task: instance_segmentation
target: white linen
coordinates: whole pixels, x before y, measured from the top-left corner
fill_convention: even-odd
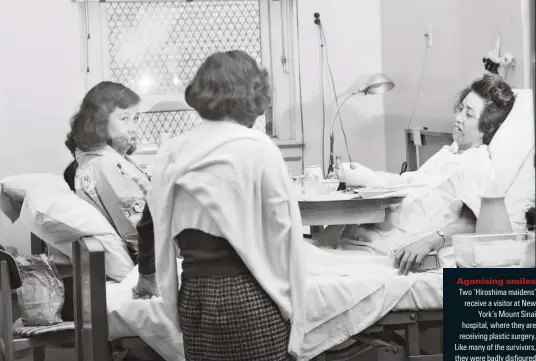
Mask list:
[[[525,214],[527,210],[535,205],[536,188],[534,187],[536,175],[535,172],[534,159],[534,148],[529,154],[507,192],[505,199],[505,203],[510,219],[512,226],[513,232],[526,232],[526,219]]]
[[[308,331],[304,340],[298,361],[306,361],[332,347],[341,343],[371,326],[391,311],[414,310],[425,310],[442,309],[443,303],[443,288],[442,269],[419,273],[411,273],[406,276],[391,276],[386,284],[363,299],[356,305]],[[362,249],[356,250],[350,250],[342,248],[334,249],[323,248],[328,253],[345,257],[359,258],[358,262],[371,260],[388,266],[392,264],[392,260],[379,256],[371,254]],[[358,282],[364,275],[360,273],[353,273],[348,275],[343,287],[351,290],[358,286],[351,283]],[[334,282],[328,278],[324,284],[323,294],[330,295],[334,291],[329,287]],[[365,276],[373,278],[378,269],[370,269]],[[316,276],[319,278],[313,282],[322,284],[322,276]],[[397,289],[407,289],[406,293],[392,291]],[[452,250],[445,250],[447,254],[452,254]],[[440,253],[440,259],[444,256]],[[452,265],[451,261],[446,265]]]
[[[181,231],[175,221],[185,211],[176,201],[177,193],[188,192],[206,208],[224,236],[230,242],[259,283],[278,306],[283,316],[291,319],[292,325],[288,352],[299,356],[308,333],[327,321],[353,307],[368,296],[381,288],[390,299],[401,298],[414,283],[413,277],[404,277],[402,282],[393,282],[397,272],[385,257],[356,260],[352,257],[332,255],[303,241],[300,211],[284,161],[278,148],[266,135],[231,122],[205,122],[200,127],[168,142],[158,153],[154,166],[152,189],[148,201],[153,216],[155,232],[155,250],[157,274],[166,313],[179,329],[177,309],[178,279],[175,269],[177,255],[170,251],[175,248],[172,238]],[[370,315],[388,312],[383,303],[378,303]],[[352,329],[359,331],[369,325],[357,320]],[[307,360],[315,355],[308,354],[298,359]],[[352,275],[368,275],[362,277]]]
[[[117,281],[121,281],[127,276],[134,266],[129,254],[125,243],[103,215],[93,206],[79,197],[69,189],[57,189],[50,187],[34,187],[26,192],[19,219],[27,226],[29,232],[34,234],[50,246],[71,259],[72,253],[72,242],[86,236],[91,236],[100,242],[105,251],[105,272],[108,277]]]
[[[424,272],[416,274],[417,280],[409,292],[404,295],[391,311],[404,311],[427,310],[443,310],[443,270],[442,270],[428,272]]]
[[[389,307],[394,306],[393,310],[422,310],[441,309],[443,302],[442,272],[428,273],[415,274],[414,278],[393,276],[391,285],[377,290],[347,311],[343,312],[327,322],[321,323],[312,328],[305,336],[299,360],[306,360],[347,339],[369,325],[373,324],[389,311]],[[184,361],[182,335],[166,315],[162,299],[154,297],[149,300],[132,300],[130,289],[136,284],[138,277],[137,266],[126,279],[119,283],[107,283],[108,324],[110,340],[126,337],[140,337],[166,360]],[[314,274],[311,278],[321,291],[328,295],[327,303],[331,297],[338,297],[337,290],[329,277]],[[401,293],[394,295],[391,289],[398,288],[395,282],[408,283],[415,282],[411,289],[400,297]],[[353,284],[363,275],[359,273],[349,277],[342,286],[348,289],[350,293],[356,290]],[[181,260],[177,259],[178,273],[181,274]],[[329,294],[334,291],[333,296]],[[382,308],[377,307],[381,304]]]
[[[22,205],[24,201],[27,192],[32,189],[37,188],[45,188],[51,190],[62,190],[69,189],[67,184],[63,178],[59,175],[44,173],[29,173],[25,174],[21,174],[4,177],[0,181],[0,209],[13,223],[19,218]]]
[[[439,230],[459,218],[462,205],[467,204],[478,218],[480,207],[480,197],[491,190],[495,174],[486,145],[477,148],[472,148],[460,154],[456,154],[456,146],[445,146],[415,172],[405,173],[400,177],[411,184],[426,184],[426,186],[406,188],[407,196],[403,201],[401,205],[388,213],[385,221],[381,224],[359,227],[359,241],[350,241],[355,246],[369,248],[381,254],[388,254],[394,250],[419,240],[426,236]]]
[[[362,325],[372,326],[390,311],[417,310],[427,310],[442,309],[443,303],[443,289],[442,272],[426,272],[417,274],[415,273],[391,279],[393,284],[410,280],[415,281],[411,290],[401,297],[393,297],[386,291],[390,285],[379,289],[355,306],[324,323],[307,334],[302,349],[302,354],[298,361],[308,360],[312,357],[334,346],[363,331]],[[377,304],[383,304],[380,309]]]
[[[182,334],[178,331],[173,322],[167,317],[163,303],[162,298],[156,297],[147,300],[137,299],[132,299],[132,288],[137,282],[139,276],[137,265],[121,283],[106,283],[109,337],[112,340],[127,337],[139,337],[163,357],[166,361],[185,361]],[[182,271],[178,263],[178,272]]]
[[[534,131],[533,89],[519,89],[514,91],[516,94],[516,99],[513,107],[509,115],[494,136],[490,144],[489,149],[491,157],[494,167],[497,171],[494,187],[494,191],[500,194],[504,194],[510,187],[512,183],[517,176],[519,170],[522,166],[533,149],[535,144]]]
[[[516,94],[516,100],[512,110],[495,135],[489,147],[492,161],[497,175],[493,190],[500,194],[506,193],[505,202],[510,218],[513,230],[517,232],[524,232],[526,228],[525,212],[535,203],[535,189],[534,146],[535,142],[534,135],[533,89],[528,89],[513,90]]]

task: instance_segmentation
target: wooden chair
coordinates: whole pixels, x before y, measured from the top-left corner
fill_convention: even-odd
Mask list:
[[[9,254],[4,251],[0,251],[0,295],[1,300],[0,304],[1,314],[0,338],[2,342],[0,345],[0,361],[13,361],[15,357],[25,353],[33,352],[33,357],[34,361],[43,361],[45,357],[44,350],[46,345],[62,345],[74,341],[75,328],[74,322],[66,322],[51,326],[21,327],[13,328],[13,297],[16,290],[22,286],[22,282],[18,268],[15,259]]]

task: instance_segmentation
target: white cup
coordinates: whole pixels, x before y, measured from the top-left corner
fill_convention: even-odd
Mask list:
[[[323,175],[322,168],[318,165],[312,165],[310,166],[306,166],[305,169],[305,174],[304,174],[306,177],[312,175],[316,176],[318,180],[323,179]]]

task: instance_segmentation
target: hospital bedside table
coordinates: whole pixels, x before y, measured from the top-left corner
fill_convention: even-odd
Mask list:
[[[337,249],[337,243],[344,229],[347,224],[365,224],[380,223],[385,220],[386,210],[390,206],[399,204],[403,201],[404,197],[392,197],[394,198],[372,199],[365,199],[357,198],[346,200],[304,201],[300,201],[299,203],[303,226],[310,226],[312,235],[314,239],[319,239],[319,234],[324,231],[322,226],[333,226],[326,229],[325,232],[331,232],[327,237],[323,237],[331,240],[329,245]]]

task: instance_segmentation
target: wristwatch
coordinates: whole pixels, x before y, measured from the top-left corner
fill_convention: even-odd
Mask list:
[[[445,247],[446,243],[446,238],[445,234],[441,231],[437,231],[437,233],[443,240],[443,246],[441,248]]]

